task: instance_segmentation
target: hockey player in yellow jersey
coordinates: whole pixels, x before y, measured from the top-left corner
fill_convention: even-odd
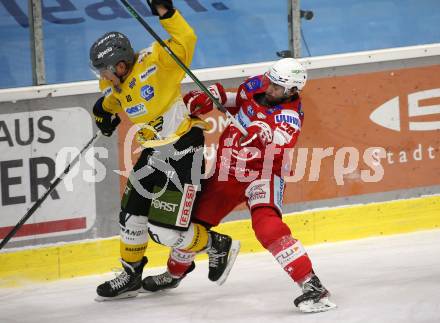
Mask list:
[[[203,131],[209,129],[209,124],[201,119],[190,115],[181,97],[180,85],[185,73],[159,43],[155,42],[149,50],[136,53],[125,35],[116,31],[107,33],[94,42],[90,50],[90,65],[100,79],[99,85],[103,95],[94,105],[93,112],[97,126],[105,136],[111,136],[120,121],[118,113],[125,113],[137,128],[136,139],[144,148],[129,177],[122,199],[119,217],[120,229],[120,252],[123,271],[117,277],[98,286],[97,291],[99,301],[133,297],[142,291],[142,271],[148,260],[145,255],[149,237],[156,242],[174,248],[173,256],[170,261],[185,262],[178,250],[196,252],[207,251],[210,257],[214,257],[218,268],[213,268],[228,275],[226,268],[235,258],[230,256],[232,241],[231,237],[207,230],[203,225],[191,221],[192,208],[202,188],[204,165],[203,151],[204,145]],[[166,44],[187,67],[191,63],[196,43],[196,34],[170,0],[147,0],[153,15],[159,16],[160,25],[171,35]],[[169,287],[176,287],[185,274],[195,268],[191,259],[191,267],[184,272],[170,272],[161,279]],[[189,235],[182,234],[191,231]]]

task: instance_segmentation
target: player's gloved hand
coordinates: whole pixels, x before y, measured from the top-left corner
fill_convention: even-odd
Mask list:
[[[173,11],[174,7],[173,6],[172,0],[147,0],[147,4],[148,4],[153,15],[158,16],[159,16],[159,14],[156,7],[157,5],[161,5],[167,9],[169,11]]]
[[[104,97],[97,100],[93,108],[93,114],[95,118],[95,122],[97,126],[100,130],[103,135],[110,137],[114,131],[121,121],[121,120],[117,114],[114,115],[108,112],[103,109],[102,104]]]
[[[239,138],[239,145],[242,147],[258,147],[263,148],[269,144],[273,142],[273,132],[269,125],[265,122],[261,121],[253,121],[247,126],[246,130],[248,131],[248,136]]]
[[[202,115],[210,112],[213,108],[213,102],[205,92],[197,90],[195,90],[187,93],[183,98],[185,104],[190,112],[191,115],[196,116]],[[208,87],[208,89],[211,93],[221,104],[225,104],[226,100],[227,100],[226,93],[223,87],[220,83],[216,83]]]

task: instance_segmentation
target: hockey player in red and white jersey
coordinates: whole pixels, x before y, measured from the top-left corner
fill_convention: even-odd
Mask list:
[[[293,237],[289,228],[282,220],[282,201],[285,184],[281,175],[285,150],[294,147],[300,133],[304,118],[299,93],[306,83],[307,75],[305,68],[294,58],[286,58],[275,62],[265,74],[249,78],[239,86],[237,93],[227,93],[219,83],[208,87],[212,93],[235,117],[249,133],[245,138],[233,124],[229,124],[220,137],[215,174],[207,180],[205,188],[194,211],[194,220],[208,228],[216,226],[240,203],[245,202],[251,214],[252,227],[258,240],[275,258],[292,279],[302,287],[303,294],[295,299],[294,304],[303,312],[321,312],[336,306],[328,300],[329,294],[313,271],[311,261],[300,241]],[[152,291],[176,287],[184,276],[195,257],[195,253],[179,249],[173,249],[168,260],[168,269],[166,273],[145,278],[143,282],[144,289]],[[205,92],[191,91],[183,99],[193,115],[200,115],[213,110],[213,104]],[[217,265],[215,257],[210,256],[210,266]]]

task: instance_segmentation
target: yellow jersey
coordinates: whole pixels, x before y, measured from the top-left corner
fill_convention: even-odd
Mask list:
[[[163,145],[175,141],[190,130],[194,126],[198,126],[204,129],[210,129],[210,124],[198,118],[190,117],[189,113],[182,100],[180,90],[181,82],[186,74],[182,69],[158,42],[154,42],[151,53],[137,55],[131,71],[124,81],[119,86],[114,87],[111,81],[103,79],[99,81],[100,89],[104,93],[103,109],[113,114],[125,112],[130,120],[139,126],[136,138],[143,147],[151,147]],[[164,42],[187,67],[191,64],[197,38],[193,30],[176,9],[172,17],[165,19],[160,19],[161,26],[172,36]]]

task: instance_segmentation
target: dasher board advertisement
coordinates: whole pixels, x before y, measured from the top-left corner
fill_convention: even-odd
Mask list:
[[[0,173],[1,179],[0,238],[4,238],[37,200],[42,196],[53,181],[73,159],[93,135],[92,120],[89,113],[84,109],[79,107],[66,108],[5,114],[0,115]],[[93,151],[89,151],[88,158],[82,157],[60,184],[56,187],[44,202],[28,220],[14,237],[13,241],[24,240],[43,237],[49,237],[84,232],[91,228],[96,220],[95,182],[89,178],[94,176],[95,162]]]

